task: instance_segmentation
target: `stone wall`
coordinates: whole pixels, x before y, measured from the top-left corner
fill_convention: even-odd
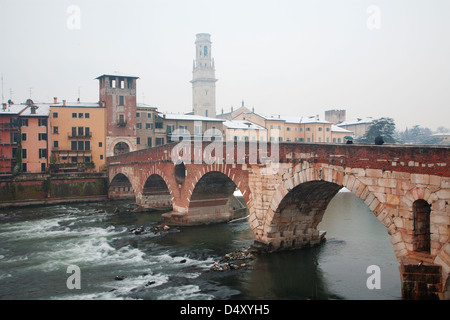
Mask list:
[[[107,194],[107,180],[105,176],[100,174],[87,174],[60,174],[56,175],[40,174],[24,174],[14,178],[10,177],[4,177],[0,179],[0,207],[17,206],[31,204],[48,203],[53,200],[56,201],[79,199],[100,198],[105,198]]]

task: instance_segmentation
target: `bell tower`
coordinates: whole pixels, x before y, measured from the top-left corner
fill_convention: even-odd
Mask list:
[[[216,100],[215,83],[217,80],[215,77],[215,71],[214,60],[211,55],[211,47],[210,34],[204,33],[196,34],[196,39],[195,43],[196,49],[196,58],[193,64],[193,79],[191,82],[193,91],[193,114],[198,115],[215,118],[216,116]]]
[[[136,110],[137,106],[136,97],[136,81],[138,77],[114,74],[105,74],[96,78],[99,82],[100,103],[106,110],[105,114],[106,120],[106,156],[108,157],[117,155],[123,153],[134,151],[137,149],[136,139],[137,135],[136,130]]]

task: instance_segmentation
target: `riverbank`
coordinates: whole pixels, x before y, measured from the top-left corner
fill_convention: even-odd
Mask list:
[[[81,202],[91,202],[107,200],[107,176],[100,173],[66,173],[62,174],[22,174],[15,177],[10,175],[6,176],[0,176],[0,208],[5,208],[55,204]]]

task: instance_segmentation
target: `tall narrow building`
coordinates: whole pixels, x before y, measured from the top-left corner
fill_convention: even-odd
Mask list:
[[[100,89],[100,102],[106,109],[105,115],[106,121],[106,155],[107,157],[137,150],[136,114],[137,107],[136,94],[136,80],[139,77],[120,75],[105,74],[98,77]]]
[[[215,83],[217,80],[215,77],[215,71],[214,60],[211,55],[211,47],[210,34],[204,33],[196,34],[196,39],[195,43],[196,49],[196,58],[193,65],[193,78],[191,82],[193,91],[193,114],[212,118],[216,117],[216,93],[215,91],[216,87]]]

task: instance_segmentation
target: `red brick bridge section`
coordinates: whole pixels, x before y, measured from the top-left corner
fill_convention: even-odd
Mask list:
[[[174,225],[196,225],[227,221],[233,218],[231,199],[236,187],[241,191],[249,209],[248,221],[256,237],[255,245],[266,251],[293,249],[316,244],[321,241],[321,234],[317,228],[330,201],[341,188],[345,187],[366,203],[369,208],[385,227],[400,265],[400,272],[402,279],[402,294],[405,299],[439,298],[449,300],[450,246],[450,147],[430,147],[426,146],[303,144],[285,143],[262,146],[251,143],[243,144],[219,142],[209,143],[181,142],[143,150],[108,158],[109,188],[110,199],[133,195],[138,205],[147,208],[170,207],[173,211],[163,215],[163,222]]]

